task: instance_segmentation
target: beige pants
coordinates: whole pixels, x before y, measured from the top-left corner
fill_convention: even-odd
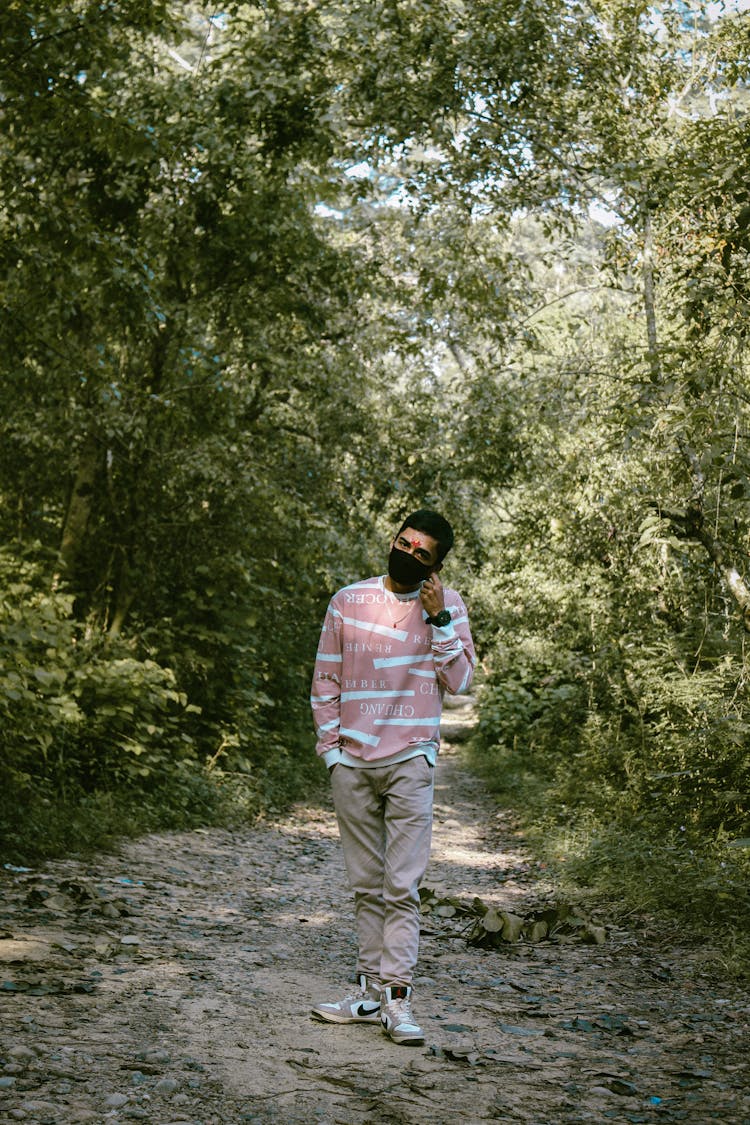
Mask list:
[[[338,764],[332,772],[331,783],[348,878],[353,891],[358,938],[358,972],[383,985],[411,984],[418,954],[420,921],[418,887],[428,864],[431,842],[434,769],[422,755],[398,764],[372,768],[354,768]]]

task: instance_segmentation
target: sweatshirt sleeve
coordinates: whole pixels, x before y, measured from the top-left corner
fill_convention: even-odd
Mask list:
[[[342,624],[340,615],[332,600],[328,607],[321,632],[315,664],[311,694],[311,704],[317,739],[316,752],[330,768],[340,759],[339,741],[342,653]]]
[[[447,601],[447,607],[451,614],[451,623],[443,628],[432,626],[432,649],[436,673],[438,680],[447,692],[454,695],[466,692],[471,685],[476,659],[466,606],[458,595],[452,592],[452,596]]]

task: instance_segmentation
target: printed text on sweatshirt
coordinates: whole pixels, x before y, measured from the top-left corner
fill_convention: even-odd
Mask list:
[[[317,735],[317,751],[329,767],[336,763],[371,766],[424,753],[433,764],[439,748],[439,729],[444,691],[457,695],[469,689],[473,674],[475,657],[466,608],[457,591],[444,587],[445,603],[452,620],[444,629],[429,625],[417,592],[400,597],[388,591],[382,576],[358,582],[339,590],[330,601],[321,633],[312,687],[311,703]]]

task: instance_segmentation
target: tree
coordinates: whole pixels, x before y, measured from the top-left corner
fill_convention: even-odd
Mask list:
[[[584,88],[589,110],[567,153],[571,195],[553,200],[573,219],[586,201],[597,201],[612,225],[587,243],[580,235],[552,243],[565,292],[561,301],[540,252],[534,278],[542,289],[533,321],[534,351],[520,349],[515,363],[523,376],[523,471],[496,496],[493,553],[504,560],[491,627],[499,631],[484,712],[487,744],[505,746],[497,766],[518,779],[529,766],[555,778],[544,820],[554,840],[554,821],[595,823],[606,848],[591,846],[587,879],[627,857],[621,829],[647,835],[656,855],[696,887],[715,888],[731,881],[729,838],[746,836],[747,800],[745,677],[743,622],[747,601],[745,479],[742,439],[746,426],[745,273],[742,216],[746,175],[746,17],[693,26],[666,17],[661,27],[612,19]],[[721,910],[713,893],[705,901],[706,913]],[[643,38],[657,31],[656,57]],[[549,211],[541,221],[553,231]]]
[[[278,704],[292,694],[296,704],[286,710],[287,740],[303,709],[307,633],[300,642],[299,620],[314,621],[320,593],[315,564],[309,567],[310,534],[319,535],[321,559],[329,539],[322,520],[307,519],[316,497],[338,492],[334,443],[358,428],[358,399],[350,383],[352,314],[363,284],[353,254],[333,245],[316,209],[330,151],[324,84],[327,63],[309,14],[290,5],[285,19],[273,21],[256,6],[238,6],[225,30],[187,10],[181,19],[164,4],[78,5],[54,13],[33,4],[6,13],[3,101],[6,127],[0,158],[4,190],[3,455],[4,531],[16,540],[19,560],[33,550],[50,581],[73,595],[78,629],[67,624],[61,601],[58,640],[46,650],[58,693],[79,726],[58,722],[52,741],[85,743],[75,780],[90,787],[109,777],[161,775],[184,754],[214,756],[218,745],[238,745],[246,760],[266,754]],[[11,723],[6,739],[18,777],[45,776],[50,760],[17,736]],[[144,672],[153,664],[171,722],[138,719]],[[24,690],[38,691],[25,652],[11,648],[8,659],[24,669]],[[77,659],[69,659],[70,628],[76,636]],[[204,40],[209,29],[217,33],[210,53]],[[281,599],[283,615],[268,613]]]

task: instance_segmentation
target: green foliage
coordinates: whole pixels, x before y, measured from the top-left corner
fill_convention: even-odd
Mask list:
[[[476,760],[487,780],[521,809],[540,852],[570,877],[641,910],[674,912],[713,929],[749,915],[745,889],[750,797],[746,762],[747,724],[745,629],[747,618],[744,432],[747,428],[747,357],[738,299],[744,308],[743,191],[734,170],[745,169],[746,92],[733,69],[747,20],[665,27],[660,66],[645,62],[641,33],[626,35],[613,7],[605,6],[612,37],[593,62],[589,92],[614,78],[641,39],[627,83],[615,79],[608,96],[592,97],[587,175],[606,176],[610,227],[574,238],[543,231],[533,260],[533,347],[517,345],[507,366],[516,366],[523,389],[516,477],[498,490],[488,517],[486,557],[498,560],[478,585],[488,611],[487,680]],[[688,59],[704,68],[701,83],[680,83],[680,68]],[[604,53],[618,66],[599,70]],[[717,171],[717,145],[728,159]]]
[[[43,588],[39,567],[27,553],[18,558],[7,548],[0,550],[0,580],[2,584],[0,607],[0,745],[10,784],[22,790],[31,787],[48,762],[54,762],[59,751],[54,745],[56,731],[61,744],[65,742],[67,733],[75,731],[81,719],[81,712],[69,686],[75,674],[77,629],[71,618],[72,597],[64,594],[51,594]]]
[[[705,918],[721,918],[745,871],[750,824],[745,629],[750,616],[747,321],[748,278],[747,16],[699,7],[692,18],[606,0],[591,4],[399,0],[385,5],[228,2],[219,16],[200,3],[42,4],[6,4],[1,17],[0,216],[0,748],[5,776],[0,818],[13,855],[39,855],[122,830],[251,816],[316,783],[306,696],[318,629],[331,590],[382,565],[390,532],[403,511],[426,503],[445,509],[459,535],[445,575],[466,593],[484,668],[479,754],[483,770],[540,825],[539,847],[567,856],[572,871],[637,897],[639,864],[695,887]],[[643,882],[668,907],[680,903],[664,879]]]
[[[521,471],[498,495],[485,529],[486,557],[499,562],[484,569],[481,593],[487,616],[480,633],[489,654],[476,763],[489,783],[521,810],[541,854],[569,877],[641,909],[681,913],[689,897],[691,919],[709,928],[729,924],[732,908],[746,913],[746,851],[733,843],[747,837],[750,811],[747,759],[746,663],[742,618],[726,557],[715,542],[740,547],[736,521],[743,498],[723,490],[723,472],[733,481],[743,476],[739,460],[717,434],[741,431],[747,423],[734,395],[715,395],[698,410],[676,398],[664,409],[658,395],[642,395],[645,376],[636,352],[625,365],[622,348],[631,333],[628,300],[601,313],[590,296],[584,321],[550,305],[537,316],[539,341],[550,331],[548,347],[520,361],[526,390]],[[698,509],[690,508],[691,464],[681,456],[680,428],[687,423],[712,443],[700,442],[704,509],[711,507],[713,527],[708,537]],[[611,381],[605,373],[619,363],[620,379]]]
[[[328,46],[315,18],[285,4],[274,22],[252,5],[236,5],[219,21],[192,7],[137,3],[100,7],[77,2],[56,13],[33,3],[4,12],[2,99],[9,127],[0,146],[2,252],[0,524],[7,546],[3,555],[2,750],[9,777],[7,835],[27,833],[13,809],[50,801],[82,812],[115,793],[146,822],[236,807],[252,814],[308,773],[295,759],[311,753],[307,692],[317,630],[343,552],[328,515],[344,509],[336,443],[358,430],[363,398],[351,385],[355,309],[362,282],[353,254],[336,243],[314,206],[342,174],[330,167]]]
[[[132,642],[103,640],[74,618],[71,595],[50,592],[51,562],[40,549],[0,550],[0,756],[5,774],[0,807],[0,832],[5,857],[18,863],[74,847],[106,846],[119,832],[251,818],[315,784],[312,756],[307,767],[295,760],[295,725],[302,726],[300,668],[285,668],[283,682],[263,690],[239,675],[222,705],[197,689],[195,664],[207,676],[209,654],[229,664],[230,637],[221,634],[196,636],[198,629],[180,634],[183,649],[175,669],[146,655],[134,656]],[[191,651],[183,646],[191,639],[202,648],[200,658],[193,653],[192,677],[183,669],[182,677],[208,705],[208,714],[178,687],[181,664]],[[275,713],[275,700],[268,692],[289,690],[292,684],[294,704],[282,720]],[[167,628],[158,632],[161,644],[171,636]],[[235,660],[244,655],[237,645],[232,651]],[[208,760],[207,747],[219,747]]]
[[[166,774],[180,758],[195,753],[188,730],[190,711],[197,711],[175,687],[174,673],[152,661],[134,659],[123,645],[105,646],[87,639],[83,628],[72,616],[72,597],[49,591],[50,571],[28,550],[17,556],[7,548],[0,551],[0,571],[4,580],[0,658],[0,706],[3,758],[9,770],[9,782],[21,792],[40,786],[64,793],[68,787],[90,792],[103,784],[131,786],[134,781]]]

